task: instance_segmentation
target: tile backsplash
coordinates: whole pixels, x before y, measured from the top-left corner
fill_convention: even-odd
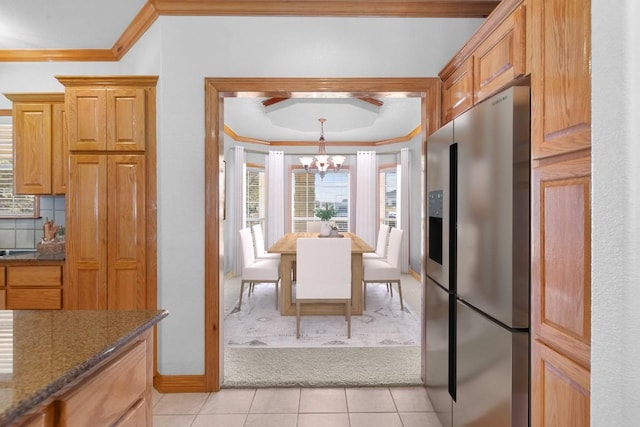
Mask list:
[[[65,226],[65,196],[40,196],[40,218],[18,219],[0,219],[0,249],[35,249],[37,244],[42,238],[42,228],[44,223],[47,219],[52,220],[57,224],[61,226]]]

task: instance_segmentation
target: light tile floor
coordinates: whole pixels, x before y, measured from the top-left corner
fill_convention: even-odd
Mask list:
[[[410,387],[323,388],[290,388],[224,389],[216,393],[189,393],[163,394],[154,392],[153,420],[156,427],[350,427],[441,427],[424,387]]]

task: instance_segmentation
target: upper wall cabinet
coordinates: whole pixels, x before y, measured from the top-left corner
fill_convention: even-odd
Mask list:
[[[495,93],[515,79],[525,74],[525,66],[526,62],[525,53],[526,40],[525,35],[526,18],[525,13],[525,6],[520,6],[484,41],[480,44],[474,53],[474,102],[477,103]]]
[[[145,143],[146,91],[140,88],[104,87],[96,88],[76,86],[67,88],[67,106],[69,113],[69,151],[145,151]]]
[[[473,57],[470,57],[458,67],[454,69],[452,73],[443,79],[442,88],[442,105],[443,123],[446,123],[470,108],[473,104]]]
[[[13,104],[14,150],[14,194],[40,195],[65,194],[68,170],[68,155],[66,134],[64,97],[64,93],[34,93],[32,94],[4,94]]]
[[[527,73],[527,57],[526,50],[528,42],[526,30],[527,24],[527,1],[517,0],[504,0],[472,37],[445,67],[439,74],[442,81],[442,123],[450,121],[477,103],[496,93]]]
[[[591,144],[591,86],[590,1],[579,0],[547,0],[534,2],[534,33],[532,37],[536,47],[532,55],[532,157],[538,159],[589,148]]]

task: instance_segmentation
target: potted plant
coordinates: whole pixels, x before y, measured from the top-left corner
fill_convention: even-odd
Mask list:
[[[316,208],[315,211],[315,216],[319,218],[323,221],[328,221],[336,215],[337,212],[336,207],[325,202],[324,207]]]
[[[316,208],[314,212],[316,217],[318,217],[322,221],[320,235],[323,236],[330,236],[332,228],[329,222],[337,213],[335,206],[325,203],[323,207]]]

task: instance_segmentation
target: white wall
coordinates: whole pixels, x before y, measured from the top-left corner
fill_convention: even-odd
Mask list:
[[[622,0],[615,2],[615,8],[608,0],[592,0],[592,80],[593,86],[592,109],[593,129],[592,234],[592,325],[591,382],[591,426],[636,426],[640,417],[640,289],[640,83],[640,30],[636,22],[640,14],[640,4],[635,0]]]
[[[162,112],[159,123],[162,140],[158,158],[159,174],[159,237],[163,242],[158,257],[162,272],[159,282],[159,295],[162,307],[170,309],[170,316],[161,323],[159,369],[162,374],[203,373],[203,321],[204,239],[204,109],[203,89],[205,77],[303,76],[308,77],[333,76],[337,77],[384,76],[434,76],[478,26],[479,20],[281,18],[167,17],[158,20],[161,26],[163,59],[162,76]],[[181,234],[173,233],[177,226]]]

